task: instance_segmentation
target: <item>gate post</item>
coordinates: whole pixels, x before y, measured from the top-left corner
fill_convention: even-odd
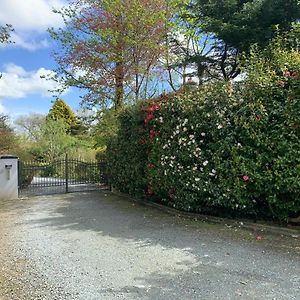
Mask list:
[[[2,155],[4,156],[0,156],[0,200],[8,200],[17,199],[18,197],[18,157],[9,155]]]

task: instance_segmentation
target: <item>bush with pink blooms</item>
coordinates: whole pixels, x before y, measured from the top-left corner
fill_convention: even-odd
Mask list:
[[[283,39],[278,36],[266,50],[260,50],[254,47],[244,63],[244,80],[238,83],[220,82],[202,86],[199,90],[164,96],[158,100],[141,103],[122,112],[119,133],[111,142],[108,148],[108,156],[111,173],[111,181],[117,188],[134,195],[144,196],[182,210],[225,216],[274,219],[285,221],[300,214],[300,80],[298,75],[300,71],[300,52],[290,46],[291,39]]]

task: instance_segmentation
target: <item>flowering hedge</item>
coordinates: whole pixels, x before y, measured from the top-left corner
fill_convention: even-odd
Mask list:
[[[300,55],[298,51],[286,49],[277,41],[262,53],[254,48],[246,63],[247,80],[237,84],[221,82],[204,86],[200,89],[192,92],[165,96],[155,101],[142,103],[123,112],[120,118],[121,124],[117,137],[113,140],[108,148],[108,154],[113,184],[123,191],[138,195],[145,195],[166,203],[171,206],[184,210],[226,216],[244,216],[272,218],[283,220],[300,214],[300,83],[298,76],[300,69]]]

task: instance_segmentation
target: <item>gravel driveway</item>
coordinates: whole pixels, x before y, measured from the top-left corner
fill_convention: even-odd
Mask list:
[[[93,192],[33,197],[29,199],[1,202],[0,207],[0,300],[57,299],[99,300],[114,299],[175,299],[300,299],[300,246],[299,239],[262,235],[263,239],[259,242],[255,238],[255,233],[178,218],[152,208],[148,208],[111,194]]]

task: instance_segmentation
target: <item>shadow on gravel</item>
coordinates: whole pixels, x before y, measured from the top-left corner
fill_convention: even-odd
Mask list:
[[[154,208],[147,207],[123,197],[117,196],[113,194],[104,192],[89,192],[85,193],[73,193],[57,195],[40,196],[31,198],[35,204],[29,208],[24,204],[23,209],[36,216],[28,220],[29,223],[41,227],[46,226],[58,230],[93,231],[105,235],[124,240],[125,239],[140,241],[145,240],[144,247],[151,243],[157,243],[167,247],[173,247],[172,243],[183,248],[188,247],[189,241],[195,236],[209,239],[209,243],[218,243],[224,242],[229,243],[238,240],[239,243],[245,244],[260,248],[271,243],[273,248],[280,247],[299,250],[300,245],[299,240],[294,240],[288,237],[280,236],[267,236],[259,244],[255,239],[255,235],[265,235],[260,232],[250,232],[239,228],[239,230],[218,224],[210,224],[170,215],[164,212]],[[182,233],[179,240],[178,233]]]
[[[223,299],[233,299],[243,296],[243,299],[284,299],[292,299],[299,292],[300,279],[297,273],[300,269],[299,260],[299,249],[295,251],[300,242],[291,240],[264,240],[259,243],[255,240],[253,234],[245,231],[238,232],[220,225],[210,225],[171,216],[163,212],[136,204],[126,199],[107,193],[84,193],[38,197],[30,199],[29,217],[26,222],[30,226],[42,228],[46,227],[54,232],[68,230],[79,232],[93,232],[99,235],[113,238],[133,244],[137,251],[143,248],[158,245],[166,249],[178,249],[194,257],[195,262],[181,260],[182,268],[178,267],[173,270],[163,270],[135,278],[136,285],[126,286],[121,289],[104,289],[99,291],[104,294],[111,293],[131,295],[131,299],[199,299],[199,294],[204,299],[218,299],[211,295],[212,290],[216,295],[223,295]]]
[[[102,235],[117,238],[123,240],[125,239],[139,242],[137,247],[146,247],[150,244],[160,244],[166,247],[188,248],[189,240],[197,233],[197,237],[200,235],[204,237],[214,232],[214,240],[209,242],[217,243],[223,240],[219,232],[228,231],[226,227],[219,225],[214,225],[200,222],[196,223],[196,231],[193,225],[195,222],[178,217],[169,215],[167,213],[132,202],[128,199],[113,195],[109,193],[102,192],[100,193],[74,193],[63,195],[44,196],[31,198],[34,202],[28,212],[34,217],[28,219],[28,224],[41,227],[51,227],[55,230],[64,230],[69,229],[73,231],[93,231]],[[179,239],[178,233],[182,233]]]

